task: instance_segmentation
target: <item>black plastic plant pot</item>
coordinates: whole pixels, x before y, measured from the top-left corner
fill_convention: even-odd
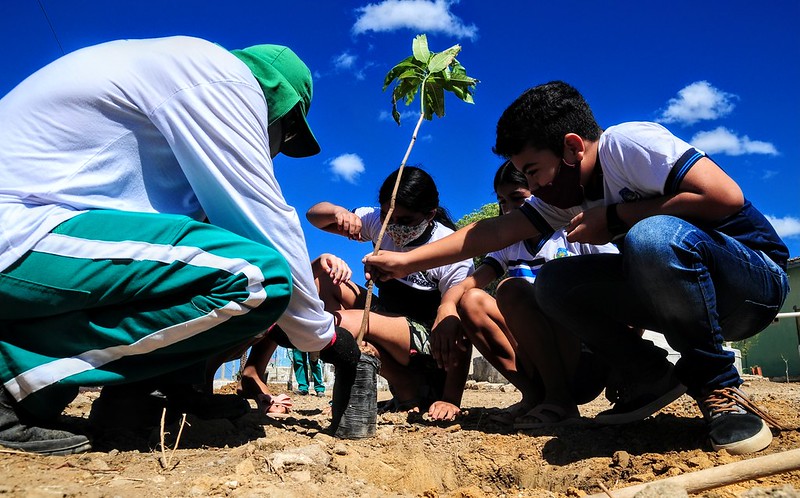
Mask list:
[[[380,368],[380,361],[377,357],[361,353],[356,369],[336,367],[332,404],[332,422],[330,428],[335,437],[345,439],[360,439],[374,436],[376,431],[377,409],[377,375]]]

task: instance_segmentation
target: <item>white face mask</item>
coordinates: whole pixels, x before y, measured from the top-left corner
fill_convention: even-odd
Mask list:
[[[421,223],[415,226],[410,226],[395,224],[387,224],[386,234],[388,234],[398,248],[403,248],[409,243],[420,237],[425,232],[429,225],[429,220],[424,219]]]

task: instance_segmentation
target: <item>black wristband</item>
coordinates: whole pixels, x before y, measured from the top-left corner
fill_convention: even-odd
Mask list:
[[[607,229],[612,236],[612,237],[616,237],[626,232],[628,228],[624,222],[622,221],[617,212],[617,208],[618,204],[610,204],[606,206],[606,213]]]

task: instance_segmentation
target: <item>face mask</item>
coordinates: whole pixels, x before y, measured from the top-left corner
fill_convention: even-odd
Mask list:
[[[546,186],[541,187],[534,192],[534,195],[545,202],[558,208],[565,209],[580,205],[584,202],[585,196],[583,187],[580,183],[580,163],[572,164],[568,164],[562,157],[562,162],[556,175],[552,182]]]
[[[415,226],[410,226],[395,224],[387,224],[386,233],[390,237],[398,248],[404,248],[408,243],[413,241],[420,237],[425,232],[429,225],[429,220],[424,219],[421,223]]]

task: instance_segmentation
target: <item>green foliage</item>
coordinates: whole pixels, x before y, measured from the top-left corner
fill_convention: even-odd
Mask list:
[[[456,222],[457,227],[461,228],[475,222],[483,219],[495,217],[499,215],[499,207],[497,203],[490,203],[484,205],[478,209],[467,214],[458,220]]]
[[[455,222],[458,229],[483,219],[492,218],[499,215],[499,207],[497,203],[490,203],[482,206],[476,210],[468,213]],[[486,292],[494,297],[497,286],[506,276],[505,274],[494,281],[485,288]],[[485,255],[474,257],[473,262],[476,268],[481,264],[485,256]]]
[[[415,37],[412,44],[413,54],[394,66],[387,74],[384,80],[383,91],[396,81],[392,94],[392,117],[400,125],[400,114],[397,107],[399,101],[409,105],[415,100],[417,92],[421,92],[420,103],[420,111],[426,120],[431,120],[434,114],[442,118],[445,113],[444,95],[446,91],[452,93],[461,100],[468,103],[475,103],[472,96],[478,80],[467,75],[465,69],[456,58],[461,49],[461,45],[455,45],[441,52],[431,52],[428,47],[426,34],[420,34]]]
[[[756,335],[749,338],[739,341],[733,341],[731,344],[732,347],[739,350],[741,354],[743,365],[743,367],[749,367],[748,356],[749,352],[755,347],[759,339],[759,335]]]

